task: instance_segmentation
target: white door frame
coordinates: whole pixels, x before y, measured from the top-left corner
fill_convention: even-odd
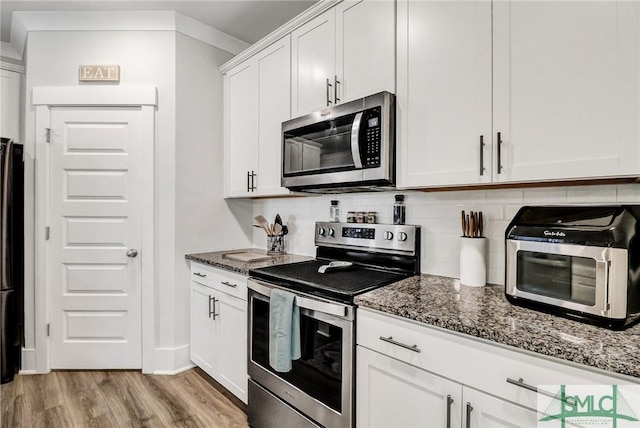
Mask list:
[[[48,275],[49,247],[45,235],[45,229],[50,221],[48,178],[49,177],[50,149],[47,142],[47,130],[50,126],[51,107],[140,107],[142,116],[141,121],[141,191],[142,223],[141,227],[142,243],[140,255],[141,259],[142,314],[142,372],[149,373],[154,371],[155,304],[154,279],[155,265],[154,226],[154,152],[155,130],[155,110],[157,106],[157,88],[153,86],[70,86],[68,87],[34,87],[32,102],[36,112],[35,127],[35,294],[34,310],[35,330],[35,372],[40,373],[50,372],[50,345],[47,334],[47,326],[49,322],[50,286]]]

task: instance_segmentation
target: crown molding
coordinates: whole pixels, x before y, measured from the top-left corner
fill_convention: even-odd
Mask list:
[[[322,0],[317,3],[263,38],[221,66],[219,70],[223,73],[234,67],[293,31],[300,26],[331,8],[343,0]]]
[[[129,11],[125,12],[113,11],[73,11],[67,12],[49,11],[47,12],[14,12],[12,17],[11,44],[16,57],[10,57],[21,61],[23,55],[28,33],[34,31],[175,31],[235,55],[246,49],[250,45],[245,42],[235,38],[193,19],[173,11]]]

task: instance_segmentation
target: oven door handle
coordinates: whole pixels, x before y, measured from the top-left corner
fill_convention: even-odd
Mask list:
[[[294,292],[292,292],[295,296],[295,302],[299,308],[307,309],[313,311],[319,312],[344,318],[348,316],[348,307],[340,304],[308,298]],[[248,288],[264,296],[270,297],[273,288],[255,280],[248,280]]]

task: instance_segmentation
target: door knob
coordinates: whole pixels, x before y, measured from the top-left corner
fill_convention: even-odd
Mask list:
[[[136,249],[131,249],[126,252],[126,256],[131,258],[135,258],[138,254],[138,250]]]

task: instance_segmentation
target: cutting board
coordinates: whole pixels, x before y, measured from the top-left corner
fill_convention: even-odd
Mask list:
[[[222,256],[229,259],[236,260],[246,262],[252,262],[266,260],[270,259],[272,257],[264,254],[260,254],[248,252],[238,252],[236,253],[231,253],[225,254]]]

